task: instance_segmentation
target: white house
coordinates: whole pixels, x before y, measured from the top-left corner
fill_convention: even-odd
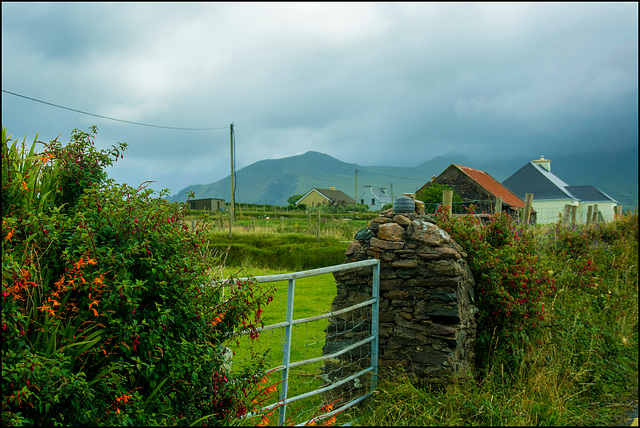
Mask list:
[[[385,188],[374,189],[372,186],[364,186],[364,191],[362,195],[358,195],[360,198],[360,204],[368,206],[371,211],[380,211],[385,204],[393,202],[391,196],[388,195]]]
[[[537,224],[556,223],[564,209],[565,205],[577,206],[576,219],[577,225],[586,223],[589,206],[598,205],[598,210],[602,215],[605,221],[611,221],[614,217],[614,209],[618,202],[593,186],[570,186],[551,172],[550,160],[541,156],[540,160],[535,160],[528,163],[501,183],[524,201],[526,192],[533,194],[532,208],[537,212]]]

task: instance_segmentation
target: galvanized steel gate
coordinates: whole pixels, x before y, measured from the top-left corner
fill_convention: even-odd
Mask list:
[[[259,331],[263,331],[281,328],[285,329],[283,361],[281,365],[271,368],[268,372],[282,371],[281,393],[279,401],[261,409],[260,414],[279,406],[279,425],[284,425],[286,418],[286,409],[288,404],[298,400],[328,391],[367,373],[372,373],[369,391],[361,396],[352,400],[338,408],[313,418],[316,421],[330,417],[362,401],[371,396],[376,387],[376,383],[378,368],[378,326],[379,304],[379,283],[380,267],[379,260],[372,259],[316,269],[284,274],[253,277],[258,283],[288,281],[286,321],[256,329]],[[373,266],[372,294],[371,299],[340,310],[312,317],[293,320],[293,301],[295,285],[295,279],[352,269],[367,266]],[[291,362],[290,358],[292,331],[294,325],[322,319],[349,312],[367,306],[371,306],[371,335],[336,352],[307,360]],[[300,395],[292,397],[287,397],[287,390],[289,379],[289,372],[291,368],[325,360],[337,357],[367,343],[371,343],[370,366],[346,378],[322,388]],[[299,424],[304,425],[309,421]]]

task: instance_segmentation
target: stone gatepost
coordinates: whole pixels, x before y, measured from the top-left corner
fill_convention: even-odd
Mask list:
[[[413,380],[420,384],[445,385],[455,379],[470,377],[473,364],[475,330],[474,281],[465,259],[466,255],[458,244],[428,216],[413,213],[397,214],[383,214],[371,221],[368,227],[359,231],[347,250],[345,263],[374,258],[381,259],[379,326],[379,364],[381,368],[402,365]],[[337,283],[337,294],[330,310],[335,311],[370,299],[372,282],[371,267],[333,273]],[[338,316],[330,318],[323,352],[328,354],[358,340],[367,333],[338,334],[342,331],[348,331],[352,324],[363,321]],[[324,380],[333,380],[355,370],[354,362],[359,356],[367,354],[370,349],[366,346],[324,363]],[[348,388],[358,387],[359,382],[348,384]],[[370,312],[364,316],[370,324]],[[363,360],[358,366],[369,363]]]

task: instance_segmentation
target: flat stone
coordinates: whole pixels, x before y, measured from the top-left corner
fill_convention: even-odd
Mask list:
[[[454,301],[458,299],[455,292],[446,292],[442,290],[433,290],[430,294],[431,299],[432,298],[436,298],[446,302]]]
[[[462,257],[459,252],[452,248],[446,247],[434,247],[430,248],[426,248],[415,252],[420,257],[426,260],[437,260],[450,258],[451,259],[458,259]]]
[[[346,256],[350,256],[358,252],[362,247],[362,246],[360,243],[356,242],[351,242],[345,253]]]
[[[412,320],[413,316],[412,314],[407,312],[402,311],[398,313],[400,314],[399,315],[406,320]]]
[[[414,240],[425,243],[432,246],[442,246],[450,241],[450,237],[446,232],[435,225],[435,224],[418,220],[416,220],[412,223],[414,230],[411,237]]]
[[[405,216],[400,214],[398,214],[393,217],[393,221],[398,224],[405,227],[411,225],[411,220]]]
[[[383,295],[386,299],[393,300],[406,300],[409,296],[409,292],[405,291],[390,291],[383,294]]]
[[[435,274],[452,277],[459,276],[463,273],[461,266],[456,261],[452,260],[435,260],[427,263],[427,268],[432,270]]]
[[[371,247],[376,247],[376,248],[392,250],[401,249],[404,247],[404,242],[400,241],[398,242],[394,242],[386,240],[382,240],[374,237],[375,238],[371,238],[369,242]]]
[[[398,224],[394,223],[387,223],[385,224],[381,224],[378,230],[377,234],[377,238],[389,241],[401,241],[404,232],[404,228]]]
[[[415,260],[410,260],[402,259],[400,260],[392,261],[391,266],[395,268],[405,269],[414,268],[418,266],[418,262]]]
[[[401,279],[392,279],[388,280],[380,280],[380,290],[385,291],[393,290],[399,287],[403,282]]]
[[[451,324],[456,324],[460,322],[460,316],[458,307],[450,308],[436,307],[429,310],[425,311],[430,318],[434,320],[439,320],[446,323]]]
[[[373,223],[384,224],[392,222],[393,220],[390,218],[382,216],[379,216],[370,221]]]
[[[392,314],[380,314],[379,317],[379,322],[382,323],[393,323],[394,321],[395,316]]]
[[[420,363],[439,366],[446,365],[447,361],[450,359],[451,355],[433,350],[428,350],[430,351],[425,351],[414,354],[411,359],[415,363]]]
[[[427,329],[428,333],[437,335],[442,336],[448,336],[455,337],[457,330],[456,328],[451,327],[435,323],[430,323]]]

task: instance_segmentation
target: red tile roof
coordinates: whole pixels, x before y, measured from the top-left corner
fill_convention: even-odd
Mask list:
[[[495,196],[502,198],[503,202],[513,207],[524,207],[524,202],[518,197],[502,185],[487,173],[483,171],[459,165],[454,165],[485,189]]]

